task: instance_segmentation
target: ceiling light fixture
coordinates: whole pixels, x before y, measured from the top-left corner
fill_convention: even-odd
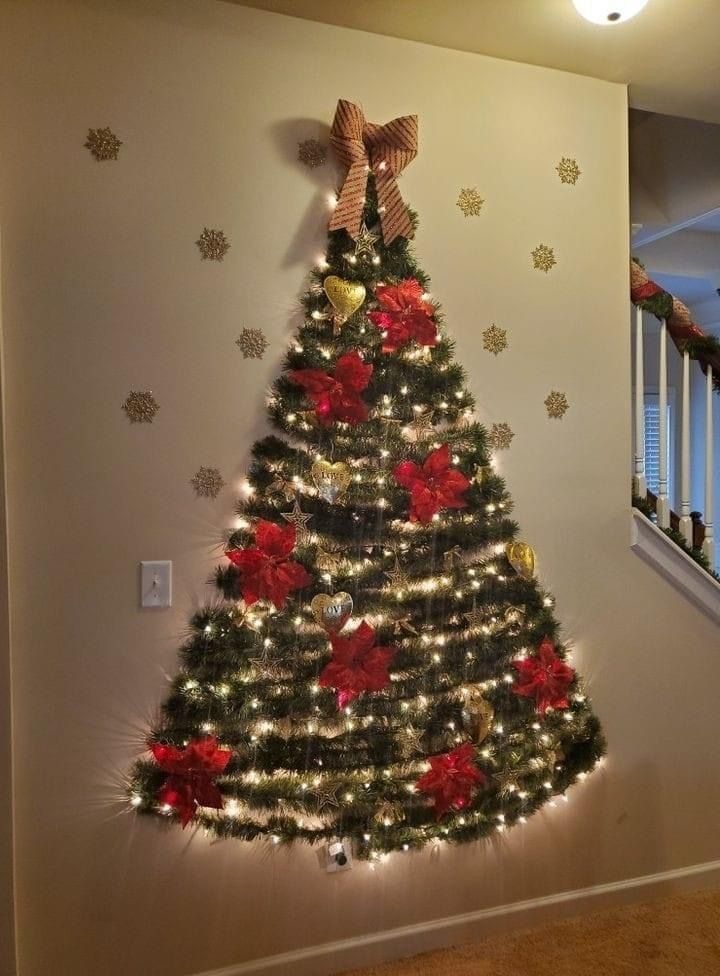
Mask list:
[[[642,10],[649,0],[573,0],[574,6],[583,17],[592,23],[604,25],[621,23],[630,19]]]

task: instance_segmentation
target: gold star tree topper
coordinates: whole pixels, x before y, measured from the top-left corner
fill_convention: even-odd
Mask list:
[[[476,188],[461,188],[457,201],[457,205],[463,213],[465,217],[480,215],[484,201]]]
[[[491,352],[496,356],[507,347],[508,343],[506,330],[498,327],[494,323],[482,332],[484,350]]]

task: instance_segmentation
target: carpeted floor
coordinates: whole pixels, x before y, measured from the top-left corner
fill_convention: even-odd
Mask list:
[[[599,913],[510,935],[499,935],[468,946],[420,955],[400,962],[353,971],[346,976],[720,976],[720,891],[714,890]]]

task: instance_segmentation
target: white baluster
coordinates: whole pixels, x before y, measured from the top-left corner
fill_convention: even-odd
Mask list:
[[[680,530],[688,546],[693,547],[693,523],[690,517],[690,358],[689,353],[686,349],[683,353],[682,387],[681,455]]]
[[[644,368],[643,325],[643,310],[638,306],[636,310],[635,341],[635,444],[633,490],[634,495],[645,498],[647,494],[647,485],[645,473],[645,443]]]
[[[662,319],[660,329],[659,372],[659,487],[657,503],[657,523],[660,528],[668,528],[670,524],[670,511],[668,493],[668,458],[667,397],[667,329],[666,320]]]
[[[705,461],[705,509],[704,513],[705,531],[705,537],[703,545],[703,551],[713,569],[715,568],[715,547],[713,523],[713,493],[714,489],[713,468],[714,464],[713,451],[713,414],[714,400],[712,367],[708,365],[706,376],[706,438]]]

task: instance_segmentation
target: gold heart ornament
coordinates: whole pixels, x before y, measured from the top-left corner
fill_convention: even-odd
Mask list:
[[[505,552],[508,560],[515,571],[522,577],[526,579],[530,579],[534,576],[535,570],[535,553],[531,546],[523,542],[511,542],[506,545]]]
[[[362,283],[349,281],[333,275],[324,279],[323,288],[329,301],[335,310],[344,321],[363,304],[366,296],[366,289]]]
[[[311,602],[311,611],[316,622],[328,632],[337,633],[343,628],[351,616],[353,609],[353,600],[350,594],[342,591],[333,595],[319,594],[314,597]]]
[[[344,494],[351,481],[351,475],[348,465],[343,462],[330,463],[324,460],[316,460],[311,467],[311,476],[321,498],[332,504]]]

